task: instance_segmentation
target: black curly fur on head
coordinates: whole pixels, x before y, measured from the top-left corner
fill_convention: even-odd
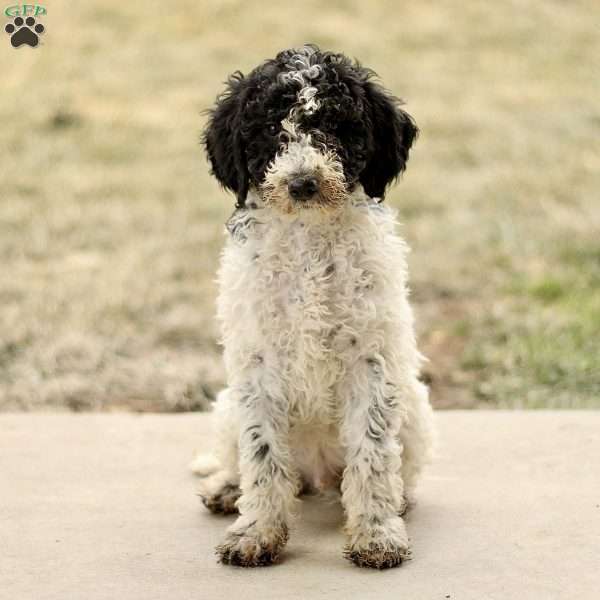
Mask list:
[[[250,186],[260,189],[276,156],[282,153],[289,138],[282,122],[292,120],[297,130],[308,136],[312,146],[333,155],[343,168],[344,184],[349,192],[359,182],[369,196],[383,198],[387,187],[405,168],[411,146],[418,132],[413,119],[399,107],[401,102],[374,81],[375,73],[341,54],[322,51],[315,45],[307,45],[301,48],[286,50],[256,68],[246,76],[237,71],[227,80],[225,92],[219,97],[209,119],[203,138],[213,174],[223,186],[237,194],[238,206],[243,206]]]

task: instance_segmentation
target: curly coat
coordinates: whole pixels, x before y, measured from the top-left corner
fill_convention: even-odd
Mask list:
[[[416,347],[412,313],[408,300],[405,244],[396,232],[395,213],[381,202],[387,187],[404,169],[417,129],[411,117],[399,107],[399,102],[373,81],[374,73],[341,55],[322,51],[310,45],[281,53],[244,77],[239,73],[231,77],[210,118],[204,138],[214,177],[237,195],[237,208],[227,225],[229,236],[223,253],[219,277],[218,314],[222,329],[228,387],[218,396],[215,411],[217,438],[214,455],[197,458],[192,468],[203,477],[199,488],[206,506],[215,512],[240,512],[217,551],[222,562],[254,567],[275,561],[287,540],[296,498],[302,490],[339,489],[346,514],[346,556],[358,565],[380,568],[396,566],[410,554],[403,514],[421,469],[429,457],[433,439],[432,416],[426,387],[418,380],[422,358]]]

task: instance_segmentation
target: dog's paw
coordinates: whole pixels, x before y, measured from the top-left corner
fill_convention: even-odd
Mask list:
[[[368,530],[358,532],[351,536],[350,542],[344,550],[344,556],[358,566],[379,569],[385,569],[399,566],[406,560],[410,559],[410,552],[408,538],[403,520],[399,517],[395,517],[386,520],[384,524],[374,526]]]
[[[216,514],[235,514],[239,512],[236,503],[241,494],[239,486],[232,484],[227,484],[220,489],[217,493],[210,495],[200,495],[202,502],[207,509]]]
[[[213,513],[220,514],[234,514],[238,512],[236,503],[241,494],[239,485],[233,481],[229,473],[224,471],[220,471],[201,480],[198,485],[198,493],[204,506]]]
[[[251,523],[247,526],[243,524],[238,526],[236,522],[230,529],[223,543],[215,549],[221,563],[235,566],[252,567],[267,566],[278,561],[280,554],[288,539],[288,528],[283,524],[266,527],[257,527],[256,523]]]
[[[371,543],[368,547],[359,548],[355,547],[347,547],[344,552],[344,556],[358,566],[379,569],[393,568],[399,566],[410,557],[410,550],[406,546],[379,545],[375,543]]]

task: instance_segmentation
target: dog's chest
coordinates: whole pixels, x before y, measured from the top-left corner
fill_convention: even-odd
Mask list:
[[[336,387],[361,356],[366,356],[379,345],[386,319],[385,288],[390,285],[390,265],[398,264],[398,260],[389,261],[390,239],[384,235],[383,214],[362,206],[351,206],[335,220],[314,222],[274,217],[264,210],[236,213],[228,225],[231,237],[224,253],[220,277],[219,313],[223,326],[226,362],[230,373],[243,373],[244,365],[269,375],[286,387],[283,391],[290,404],[290,413],[303,421],[332,422],[337,412]]]
[[[321,422],[329,420],[328,413],[335,414],[335,385],[344,370],[348,352],[352,346],[356,324],[352,316],[354,304],[354,288],[360,278],[359,271],[348,251],[349,245],[342,234],[333,230],[313,228],[297,223],[282,230],[273,232],[265,238],[256,261],[256,267],[264,296],[261,313],[267,347],[276,348],[278,365],[294,392],[290,394],[291,412],[305,418],[317,418]]]
[[[356,327],[353,316],[357,301],[364,298],[364,293],[372,276],[364,269],[365,251],[358,236],[340,227],[323,227],[311,226],[296,222],[269,232],[263,240],[259,241],[255,261],[258,278],[263,282],[262,291],[265,296],[265,318],[277,318],[285,330],[296,333],[296,344],[299,348],[308,343],[311,356],[320,357],[331,353],[333,342],[340,332],[344,325]]]

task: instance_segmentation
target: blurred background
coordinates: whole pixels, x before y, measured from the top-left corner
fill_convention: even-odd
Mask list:
[[[403,235],[411,246],[410,271],[421,348],[430,359],[425,372],[437,408],[500,407],[600,407],[600,37],[598,0],[503,2],[297,1],[289,4],[230,0],[175,3],[92,0],[84,2],[47,1],[41,46],[13,48],[6,33],[1,41],[0,150],[0,410],[92,410],[181,411],[205,409],[225,381],[215,317],[215,273],[227,218],[235,201],[210,178],[199,140],[205,117],[229,72],[239,69],[245,72],[282,49],[309,42],[356,57],[379,73],[385,85],[404,101],[422,130],[403,179],[386,199],[399,209]]]

